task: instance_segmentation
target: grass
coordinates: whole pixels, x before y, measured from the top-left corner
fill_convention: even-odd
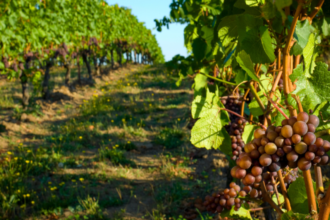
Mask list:
[[[127,219],[127,209],[132,208],[129,212],[141,219],[184,219],[183,215],[178,207],[188,198],[202,196],[216,184],[204,177],[211,173],[203,174],[196,172],[198,162],[189,158],[189,152],[194,149],[188,141],[190,131],[185,124],[189,119],[189,108],[191,81],[185,81],[179,89],[161,67],[131,66],[127,69],[112,73],[112,79],[105,80],[90,86],[78,87],[76,91],[77,97],[73,100],[46,103],[33,101],[27,110],[9,108],[0,114],[0,120],[9,115],[19,121],[23,113],[34,116],[40,122],[7,122],[0,126],[0,141],[4,140],[7,146],[0,156],[0,219],[107,219],[116,220]],[[13,90],[19,91],[20,86],[19,82],[9,82],[5,89],[0,90],[0,102],[9,107],[20,101],[16,96],[11,96]],[[57,68],[52,73],[51,82],[52,88],[60,88],[64,81],[63,69]],[[77,78],[75,69],[72,74],[72,82]]]

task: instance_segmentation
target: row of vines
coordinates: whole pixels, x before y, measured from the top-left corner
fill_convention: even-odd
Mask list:
[[[99,76],[102,64],[107,63],[114,67],[115,57],[121,67],[125,53],[126,61],[131,62],[153,63],[154,64],[164,62],[163,56],[154,35],[132,14],[130,9],[117,7],[118,5],[110,6],[105,1],[91,0],[84,1],[72,0],[57,0],[53,1],[41,0],[24,0],[16,1],[6,0],[0,2],[1,13],[0,20],[0,72],[9,79],[20,79],[22,87],[22,103],[24,108],[29,105],[29,82],[40,82],[40,90],[44,99],[49,99],[50,91],[49,81],[51,68],[59,63],[66,69],[65,84],[70,85],[70,73],[73,65],[77,65],[79,82],[81,82],[81,65],[85,65],[88,73],[88,78],[92,79],[92,71],[91,62],[94,66],[94,72]]]
[[[321,0],[172,0],[170,17],[155,21],[158,31],[174,22],[187,24],[184,33],[185,46],[190,53],[188,57],[178,55],[166,63],[168,70],[177,72],[181,79],[194,77],[194,99],[192,103],[192,117],[197,120],[191,132],[191,141],[197,148],[218,149],[227,155],[232,167],[230,174],[233,180],[228,187],[205,197],[204,206],[210,213],[221,213],[221,217],[228,217],[236,219],[252,219],[250,203],[263,204],[261,210],[271,209],[276,212],[277,219],[313,219],[328,220],[330,212],[330,189],[326,189],[322,173],[327,175],[325,167],[329,162],[330,138],[329,134],[330,128],[330,76],[329,67],[325,62],[330,45],[330,2]]]

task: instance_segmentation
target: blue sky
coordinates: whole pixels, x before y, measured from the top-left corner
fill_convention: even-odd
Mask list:
[[[165,57],[165,61],[171,60],[174,55],[179,54],[187,56],[187,51],[184,45],[184,38],[183,33],[185,25],[177,24],[171,24],[169,29],[163,26],[162,32],[158,32],[155,28],[155,24],[154,19],[160,19],[165,16],[169,17],[170,10],[169,6],[172,0],[106,0],[110,5],[117,4],[120,6],[124,6],[128,8],[132,9],[132,14],[136,15],[140,22],[145,22],[145,26],[152,31],[153,34],[155,35]]]

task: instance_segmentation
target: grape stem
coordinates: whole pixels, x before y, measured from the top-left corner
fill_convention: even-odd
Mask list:
[[[291,211],[291,204],[287,194],[287,190],[285,185],[284,180],[282,173],[282,170],[280,170],[277,172],[280,185],[283,197],[284,197],[285,206],[287,210],[287,211]],[[288,173],[290,173],[289,171]],[[276,186],[275,188],[277,188]]]
[[[247,90],[244,95],[243,98],[243,100],[241,106],[241,116],[244,116],[244,111],[246,99],[250,91],[250,89],[247,89]]]
[[[314,165],[314,169],[316,184],[316,191],[317,189],[316,194],[318,201],[319,199],[320,198],[324,196],[324,188],[323,184],[322,175],[321,167],[316,165]]]
[[[279,108],[275,102],[264,93],[264,94],[267,98],[278,111],[287,119],[289,119],[289,117]]]
[[[330,213],[330,189],[328,189],[325,197],[320,201],[319,206],[320,207],[319,212],[320,213],[319,216],[318,220],[328,220]]]
[[[207,77],[220,82],[231,85],[236,86],[237,86],[237,84],[224,80],[211,76],[207,74],[199,72],[201,73],[199,74],[201,74]]]
[[[294,94],[292,95],[293,97],[296,101],[298,105],[299,112],[304,112],[302,105],[298,96]]]
[[[258,94],[257,93],[256,89],[255,88],[251,83],[249,87],[254,96],[263,112],[265,111],[265,108]]]
[[[270,197],[268,193],[267,192],[265,185],[265,183],[263,180],[261,184],[262,196],[264,201],[269,203],[276,211],[277,213],[281,215],[282,213],[283,215],[283,212],[275,203]]]
[[[313,186],[312,179],[311,175],[310,170],[305,170],[304,172],[303,170],[303,175],[305,184],[306,192],[308,201],[309,209],[310,214],[313,215],[317,214],[317,209]]]
[[[274,187],[275,195],[276,193],[277,203],[280,207],[281,205],[278,192],[277,187]],[[271,178],[273,183],[275,183],[275,180],[273,176]]]
[[[326,135],[330,135],[330,129],[325,129],[327,130],[322,130],[315,133],[315,135],[316,137],[320,137]]]

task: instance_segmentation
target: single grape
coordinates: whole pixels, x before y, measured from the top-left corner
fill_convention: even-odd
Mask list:
[[[231,176],[234,178],[236,178],[236,172],[239,167],[238,166],[234,166],[231,170]]]
[[[217,205],[216,211],[217,213],[221,213],[223,211],[223,207],[219,205],[218,207]]]
[[[233,198],[229,198],[226,203],[227,206],[232,206],[236,203],[234,201],[236,200]]]
[[[330,149],[330,142],[326,140],[324,140],[323,149],[324,147],[325,152],[328,152]]]
[[[312,164],[317,164],[321,162],[321,156],[315,156],[315,157],[312,162],[314,163]]]
[[[272,156],[271,154],[272,162],[279,162],[280,161],[280,157],[275,154],[273,154]]]
[[[309,132],[313,132],[314,133],[316,129],[314,125],[312,124],[307,124],[308,130]]]
[[[323,156],[325,153],[325,151],[323,147],[319,147],[317,151],[316,150],[316,155],[319,156]]]
[[[254,138],[260,138],[264,135],[265,135],[266,132],[264,132],[266,131],[260,128],[259,128],[255,130],[254,133]]]
[[[225,206],[227,201],[226,199],[220,199],[219,203],[221,206]]]
[[[266,136],[269,140],[270,141],[274,142],[276,138],[277,136],[278,138],[278,133],[277,133],[274,131],[270,130],[269,133],[268,131]]]
[[[285,120],[282,120],[281,125],[282,123],[282,126],[288,125],[288,119],[283,119]]]
[[[237,192],[239,192],[241,189],[242,188],[238,185],[236,185],[232,188]]]
[[[258,150],[260,154],[264,154],[265,152],[265,147],[264,146],[260,146],[259,148],[258,146]]]
[[[257,146],[256,145],[252,143],[249,143],[245,145],[244,150],[246,153],[250,153],[252,151],[257,149]]]
[[[324,144],[324,140],[321,138],[316,138],[316,140],[314,144],[318,147],[322,147]]]
[[[305,153],[305,156],[306,160],[311,161],[315,158],[315,153],[311,152],[309,152],[309,151]]]
[[[267,168],[272,172],[276,172],[281,169],[280,163],[278,162],[274,162]]]
[[[290,153],[293,149],[292,146],[288,145],[287,145],[283,147],[283,151],[286,153]]]
[[[306,132],[308,133],[304,136],[303,137],[303,141],[308,145],[314,144],[316,140],[316,138],[315,134],[311,132]]]
[[[279,148],[284,146],[284,140],[285,140],[282,136],[278,136],[275,140],[275,143],[278,148],[279,146]]]
[[[235,178],[239,179],[243,179],[244,178],[246,174],[246,170],[244,169],[238,168],[236,171],[236,173]]]
[[[265,152],[270,155],[274,154],[277,150],[277,147],[274,143],[270,142],[265,146]]]
[[[242,190],[242,191],[239,192],[239,196],[244,197],[248,194],[246,192]]]
[[[303,171],[308,170],[310,169],[312,164],[311,163],[308,159],[307,161],[306,158],[300,158],[298,161],[298,168]]]
[[[302,121],[306,123],[308,122],[309,118],[309,117],[308,113],[304,112],[300,112],[297,116],[297,121]]]
[[[251,174],[247,174],[244,178],[246,184],[244,185],[252,185],[255,181],[255,177]]]
[[[236,187],[236,183],[235,182],[231,182],[229,185],[230,188],[234,188],[235,185]]]
[[[252,142],[254,145],[259,146],[261,145],[261,138],[255,138]]]
[[[229,192],[229,196],[232,197],[236,197],[237,196],[237,192],[233,189],[232,188]],[[248,175],[249,175],[249,174],[248,173]],[[245,176],[245,178],[246,178],[246,177]]]
[[[245,193],[250,193],[252,189],[252,187],[250,186],[244,186],[243,189],[243,191],[247,192]]]
[[[259,175],[255,177],[255,181],[256,183],[260,183],[262,180],[262,175]]]
[[[308,123],[312,124],[316,127],[318,127],[319,123],[320,122],[318,117],[314,115],[309,115],[309,118]]]
[[[269,141],[266,137],[262,137],[260,142],[262,146],[265,146]]]
[[[318,148],[314,143],[312,146],[311,144],[308,148],[308,151],[316,153],[318,149]]]
[[[252,175],[257,176],[262,174],[263,169],[259,166],[253,166],[251,170]]]
[[[291,138],[291,140],[293,144],[298,144],[301,140],[301,136],[297,134],[294,134]]]
[[[291,126],[290,125],[286,125],[282,127],[281,131],[281,135],[285,138],[290,138],[293,134],[293,130]]]
[[[296,144],[294,148],[297,153],[300,154],[304,154],[307,150],[308,146],[305,142],[301,142],[297,144]]]
[[[297,153],[294,151],[292,151],[286,155],[287,160],[290,162],[296,162],[297,161],[299,157]]]
[[[260,155],[259,151],[258,150],[254,150],[249,153],[251,154],[249,154],[252,159],[258,159]]]
[[[297,117],[295,116],[293,116],[289,118],[288,121],[288,125],[293,126],[295,122],[296,124],[297,120]]]
[[[269,166],[272,162],[271,156],[267,154],[262,154],[259,159],[260,164],[265,167]]]
[[[291,138],[286,138],[284,141],[284,145],[292,145],[292,143]]]
[[[235,198],[235,204],[240,204],[241,200],[239,198]]]
[[[302,121],[297,121],[293,126],[293,130],[295,134],[299,134],[299,135],[303,136],[308,132],[308,128],[306,123]]]
[[[247,169],[251,167],[252,163],[251,157],[247,154],[245,153],[241,153],[236,161],[236,163],[239,167],[243,169]]]
[[[277,156],[282,157],[286,154],[285,153],[283,149],[282,148],[278,148],[276,154]]]
[[[270,130],[275,131],[276,127],[272,125],[270,125],[267,129],[266,131],[269,132]]]
[[[250,193],[250,197],[253,198],[257,198],[258,196],[258,190],[256,189],[252,189]]]
[[[329,156],[326,154],[322,156],[320,162],[319,161],[320,165],[327,165],[329,162]]]

